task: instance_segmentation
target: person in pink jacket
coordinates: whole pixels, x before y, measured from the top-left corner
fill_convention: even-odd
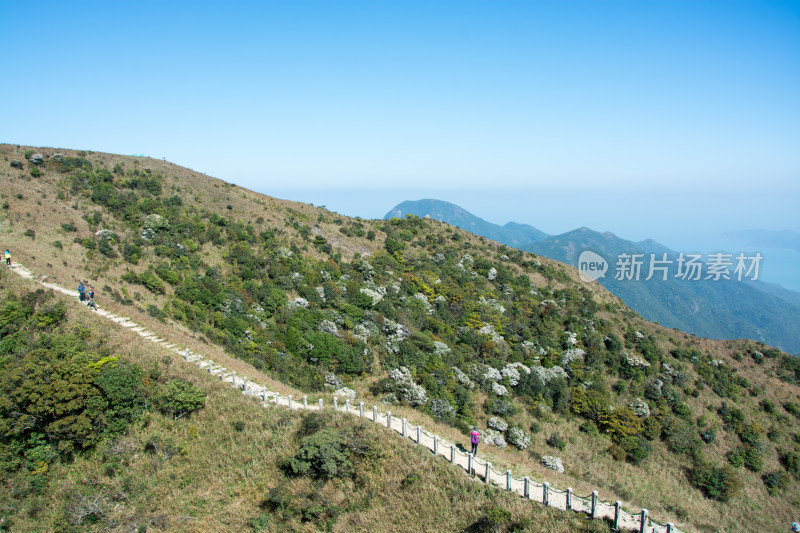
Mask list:
[[[470,433],[471,443],[472,447],[471,448],[471,452],[473,456],[477,454],[477,451],[480,438],[480,434],[477,428],[473,428]]]

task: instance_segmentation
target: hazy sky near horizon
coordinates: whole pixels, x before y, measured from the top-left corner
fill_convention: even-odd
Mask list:
[[[517,220],[556,234],[583,225],[637,239],[651,237],[667,241],[730,229],[800,229],[800,2],[759,0],[713,1],[483,1],[83,2],[0,1],[0,142],[84,149],[163,158],[264,193],[324,205],[350,216],[378,217],[402,200],[432,197],[454,202],[495,223]]]

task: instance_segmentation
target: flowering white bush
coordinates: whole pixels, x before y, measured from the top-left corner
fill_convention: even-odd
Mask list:
[[[342,380],[335,375],[333,372],[326,374],[325,379],[324,377],[325,383],[325,387],[331,388],[338,389],[342,388],[343,384]]]
[[[509,383],[512,387],[518,385],[521,376],[521,372],[524,372],[529,375],[531,371],[530,368],[523,364],[518,362],[516,363],[511,363],[506,365],[501,371],[503,378],[508,378]]]
[[[571,362],[576,361],[581,361],[584,359],[585,351],[579,348],[572,348],[563,352],[561,359],[561,366],[564,367],[568,366]]]
[[[518,449],[523,450],[529,447],[531,443],[531,437],[525,432],[521,429],[517,427],[511,427],[507,433],[508,442],[517,447]]]
[[[551,380],[557,377],[562,377],[565,379],[569,379],[569,376],[563,368],[559,366],[554,366],[554,367],[546,369],[542,367],[532,367],[532,372],[536,373],[542,382],[546,384]]]
[[[491,429],[487,429],[483,434],[483,442],[487,444],[496,446],[500,448],[504,448],[508,445],[503,435],[499,432],[495,430]]]
[[[338,336],[339,335],[337,325],[333,322],[329,320],[322,320],[317,329],[321,332],[327,333]]]
[[[412,406],[417,406],[427,403],[428,399],[426,390],[422,386],[415,384],[407,367],[402,367],[392,370],[389,374],[389,378],[395,381],[395,389],[400,398]]]
[[[360,292],[372,298],[372,305],[374,306],[382,300],[385,293],[381,294],[379,291],[368,288],[360,288]]]
[[[504,386],[498,383],[493,383],[492,386],[492,393],[498,396],[506,396],[510,393],[508,393],[508,389]]]
[[[488,323],[484,323],[483,327],[478,330],[478,333],[491,337],[494,342],[500,342],[505,339],[498,333],[493,325]]]
[[[451,352],[451,350],[447,344],[439,341],[434,341],[433,346],[434,344],[434,353],[440,356]]]
[[[421,302],[425,308],[428,315],[433,314],[433,310],[431,304],[430,304],[426,295],[420,292],[413,295],[413,298]]]
[[[474,388],[474,383],[466,374],[456,367],[452,367],[455,379],[461,384],[470,389]]]
[[[640,398],[636,398],[630,405],[630,407],[638,417],[645,418],[650,416],[650,409],[648,403]]]
[[[352,389],[345,387],[335,390],[334,395],[344,397],[344,398],[355,399],[356,397],[356,392]]]
[[[488,427],[496,430],[501,432],[505,432],[509,427],[507,423],[501,419],[497,417],[490,417],[487,423]]]
[[[445,400],[436,398],[431,401],[430,408],[436,418],[443,419],[452,419],[455,415],[455,409]]]

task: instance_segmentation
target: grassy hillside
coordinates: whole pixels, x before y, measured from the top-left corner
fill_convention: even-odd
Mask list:
[[[0,409],[3,421],[20,420],[11,408],[37,392],[59,394],[62,377],[78,388],[74,373],[61,374],[53,362],[39,371],[55,370],[49,379],[38,380],[31,368],[47,349],[64,363],[83,367],[82,394],[72,395],[68,412],[45,414],[43,410],[35,411],[35,421],[20,435],[19,424],[3,425],[2,456],[5,473],[0,491],[0,529],[14,531],[67,531],[90,530],[135,531],[288,531],[352,531],[489,530],[494,527],[501,530],[604,531],[606,526],[528,504],[500,491],[488,490],[439,461],[372,425],[336,413],[304,414],[274,407],[265,409],[164,350],[140,345],[131,331],[111,329],[87,309],[0,271],[4,374],[0,382],[5,397]],[[174,382],[187,384],[203,398],[187,416],[172,410],[167,391]],[[337,447],[335,469],[319,468],[325,456],[306,453],[320,443]],[[92,419],[92,430],[87,433],[79,430],[83,419]],[[19,371],[26,375],[26,384],[14,386]],[[98,402],[105,402],[103,414],[96,411]],[[428,505],[415,505],[421,497]],[[6,349],[12,338],[14,349]]]
[[[42,148],[43,164],[28,163],[24,147],[3,145],[0,150],[8,165],[0,171],[4,241],[19,261],[69,287],[86,278],[98,289],[100,304],[133,317],[166,338],[175,334],[207,350],[223,350],[239,360],[226,366],[253,377],[271,376],[282,393],[357,394],[366,404],[385,402],[395,414],[420,422],[442,436],[466,444],[466,430],[475,425],[505,448],[484,443],[480,451],[494,464],[585,494],[596,488],[604,500],[622,500],[628,509],[648,508],[654,518],[689,530],[782,529],[798,504],[800,369],[797,359],[753,341],[709,341],[646,322],[597,284],[582,284],[572,267],[493,243],[436,221],[413,218],[384,221],[353,220],[312,206],[276,200],[158,160]],[[539,465],[541,455],[558,455],[566,470],[560,475]],[[23,162],[22,169],[10,166],[13,158]]]

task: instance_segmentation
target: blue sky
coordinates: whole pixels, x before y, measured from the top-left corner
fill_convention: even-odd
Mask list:
[[[166,159],[264,193],[324,205],[350,216],[379,217],[402,200],[434,197],[454,202],[498,224],[514,219],[557,234],[583,225],[635,239],[653,237],[677,249],[737,228],[800,229],[800,3],[765,1],[527,1],[215,2],[45,2],[0,0],[0,142],[143,154]]]

